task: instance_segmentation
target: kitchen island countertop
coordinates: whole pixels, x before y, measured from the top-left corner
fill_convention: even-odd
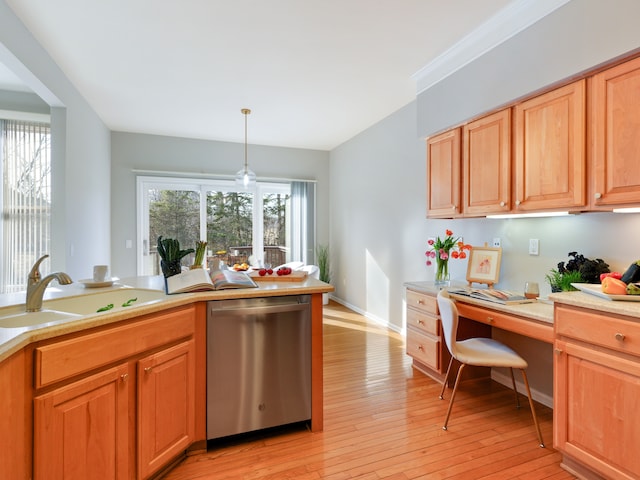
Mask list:
[[[326,293],[334,290],[333,286],[310,277],[301,282],[259,282],[257,288],[230,289],[214,291],[166,295],[158,302],[122,309],[91,314],[79,318],[65,319],[54,322],[27,327],[5,328],[0,327],[0,362],[30,343],[116,322],[172,308],[203,301],[319,293]],[[87,289],[77,283],[66,286],[53,286],[45,292],[43,308],[46,308],[46,301],[74,296],[120,290],[130,288],[164,291],[164,280],[162,276],[142,276],[118,280],[113,286],[109,287]],[[0,295],[0,317],[3,307],[24,304],[25,292],[18,294]]]

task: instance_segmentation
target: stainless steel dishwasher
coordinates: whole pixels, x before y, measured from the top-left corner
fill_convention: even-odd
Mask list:
[[[311,320],[310,295],[296,295],[292,296],[213,301],[208,303],[207,335],[207,438],[212,439],[311,419]]]

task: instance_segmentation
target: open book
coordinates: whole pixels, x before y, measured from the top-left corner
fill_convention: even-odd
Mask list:
[[[509,305],[509,304],[530,303],[535,302],[537,299],[529,299],[520,294],[505,290],[489,289],[491,288],[481,289],[466,287],[467,288],[452,289],[448,289],[449,294],[460,295],[497,303]]]
[[[170,294],[228,289],[241,288],[251,288],[258,286],[246,273],[229,270],[215,270],[210,274],[205,268],[197,268],[166,278],[167,293]]]

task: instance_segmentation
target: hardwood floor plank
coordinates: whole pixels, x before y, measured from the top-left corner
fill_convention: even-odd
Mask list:
[[[512,391],[490,380],[465,382],[458,392],[447,431],[441,430],[451,391],[447,388],[445,401],[438,400],[441,385],[412,368],[410,358],[406,356],[402,337],[333,302],[324,311],[324,430],[313,434],[301,426],[246,435],[241,438],[210,442],[208,452],[188,457],[166,475],[165,480],[203,480],[214,479],[271,480],[275,479],[328,480],[490,479],[565,480],[576,478],[560,467],[560,454],[552,448],[552,410],[535,404],[547,448],[539,447],[526,397],[521,397],[522,409],[515,409]]]

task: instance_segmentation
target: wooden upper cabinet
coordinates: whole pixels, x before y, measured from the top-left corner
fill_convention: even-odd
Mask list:
[[[592,177],[591,204],[593,208],[619,206],[637,206],[640,200],[640,57],[632,60],[597,74],[593,77],[591,87],[591,119]]]
[[[586,163],[585,80],[581,80],[518,104],[514,108],[515,167],[514,176],[514,212],[562,209],[582,209],[586,204]]]
[[[459,216],[461,212],[460,191],[460,170],[461,128],[454,129],[427,139],[427,183],[428,187],[427,216],[434,218],[448,218]]]
[[[505,109],[469,123],[463,127],[463,210],[465,216],[482,215],[497,213],[505,213],[510,210],[511,194],[511,109]]]

